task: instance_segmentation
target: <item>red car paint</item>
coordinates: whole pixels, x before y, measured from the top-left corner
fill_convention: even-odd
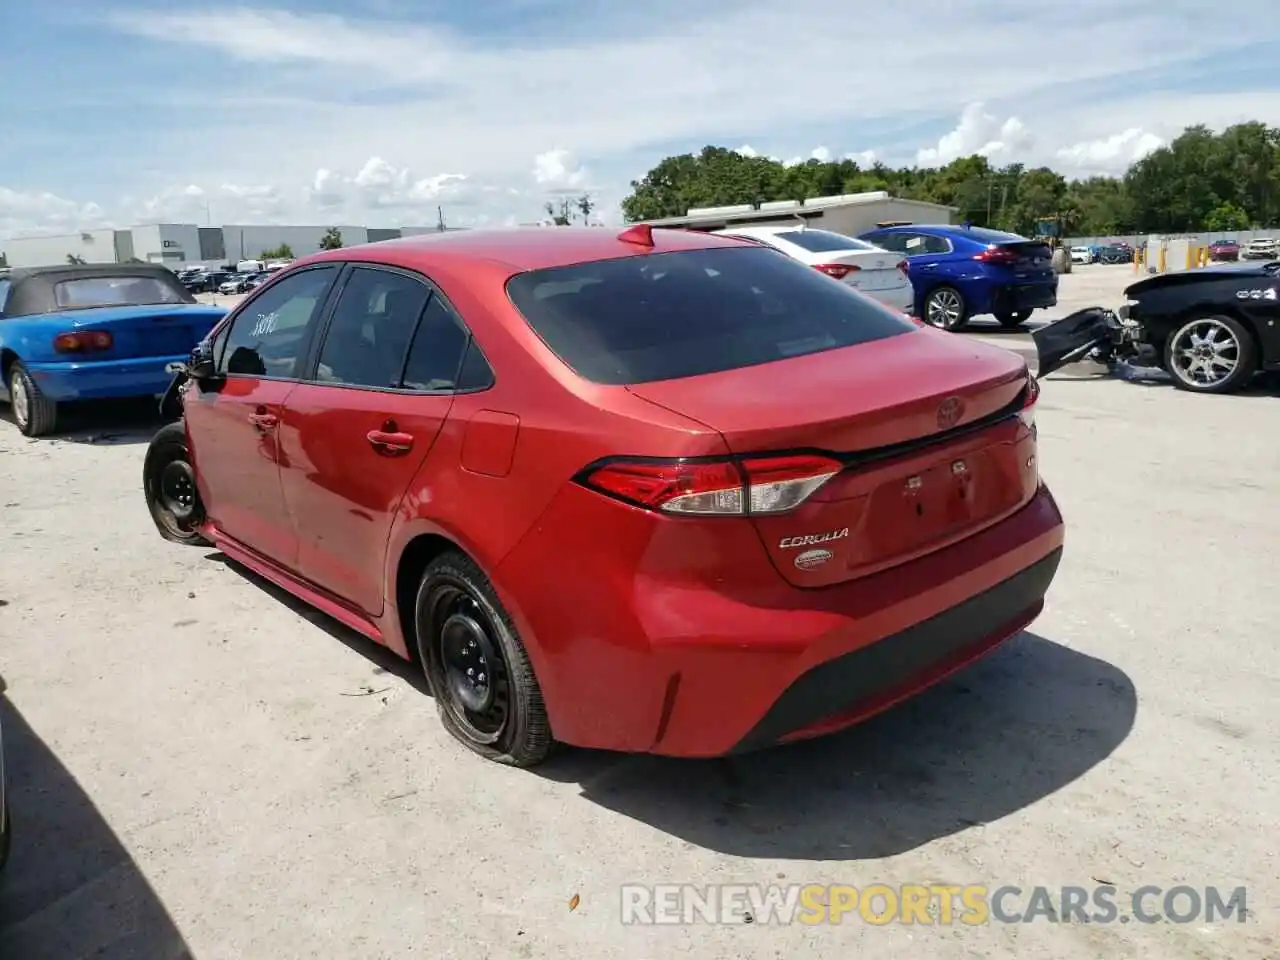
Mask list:
[[[318,264],[384,265],[430,279],[470,331],[494,375],[488,387],[454,394],[408,393],[236,374],[216,390],[188,389],[184,401],[187,436],[208,519],[202,531],[223,553],[404,657],[413,646],[412,599],[418,575],[433,552],[449,547],[464,549],[488,576],[528,648],[556,739],[577,746],[703,757],[824,733],[852,724],[932,684],[1019,631],[1039,613],[1063,544],[1063,518],[1037,471],[1033,382],[1016,354],[897,318],[903,331],[876,341],[707,374],[626,385],[591,383],[559,358],[514,305],[505,285],[513,276],[562,265],[756,246],[699,233],[657,230],[646,236],[566,229],[462,232],[328,251],[298,261],[256,291],[215,331],[214,341],[277,285]],[[735,470],[755,470],[819,469],[834,457],[833,476],[790,512],[752,516],[674,516],[619,500],[649,483],[628,473],[640,458],[681,458],[690,471]],[[843,697],[839,671],[858,652],[873,656],[854,683]],[[811,567],[796,562],[807,551],[820,561]]]

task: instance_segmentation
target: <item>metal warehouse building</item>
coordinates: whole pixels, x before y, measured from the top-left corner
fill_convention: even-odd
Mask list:
[[[63,235],[18,238],[0,242],[0,250],[11,267],[39,266],[64,264],[76,259],[89,263],[120,263],[134,259],[176,267],[206,263],[217,264],[259,258],[263,252],[288,245],[296,257],[314,252],[331,226],[226,225],[220,227],[170,223],[144,225],[123,229],[102,229]],[[350,225],[336,225],[346,246],[438,231],[438,227],[406,227],[382,229]]]
[[[855,235],[874,229],[879,223],[902,222],[929,224],[949,224],[957,210],[951,207],[920,201],[894,198],[884,191],[813,198],[802,201],[782,201],[707,208],[690,208],[684,216],[645,221],[653,226],[677,227],[705,231],[736,227],[795,224],[798,220],[809,226],[847,235]]]

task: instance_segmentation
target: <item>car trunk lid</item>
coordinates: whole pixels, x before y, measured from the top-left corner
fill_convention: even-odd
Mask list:
[[[88,308],[71,311],[63,315],[67,322],[60,324],[59,333],[105,331],[111,335],[112,345],[108,350],[76,356],[77,360],[107,360],[186,355],[213,327],[227,312],[224,308],[202,304],[154,304],[132,306]]]
[[[953,334],[925,329],[873,342],[770,363],[766,382],[760,366],[628,387],[633,394],[716,429],[736,456],[803,451],[821,452],[840,462],[840,472],[791,512],[750,517],[779,573],[796,586],[818,587],[860,577],[902,563],[989,526],[1031,499],[1037,483],[1032,429],[1018,416],[1029,379],[1024,361],[1003,348],[957,340]]]

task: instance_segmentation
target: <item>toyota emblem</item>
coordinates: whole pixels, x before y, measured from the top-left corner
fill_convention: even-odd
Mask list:
[[[964,410],[963,401],[958,397],[950,397],[942,402],[938,408],[937,415],[937,421],[939,429],[947,429],[953,427],[959,422]]]

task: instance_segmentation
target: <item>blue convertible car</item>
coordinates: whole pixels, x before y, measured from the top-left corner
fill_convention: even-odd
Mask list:
[[[66,265],[12,270],[0,275],[0,401],[10,401],[15,422],[23,434],[33,437],[50,433],[56,428],[59,404],[75,401],[162,395],[169,384],[168,363],[185,359],[226,312],[223,308],[198,303],[170,270],[160,265],[124,264],[120,265]]]

